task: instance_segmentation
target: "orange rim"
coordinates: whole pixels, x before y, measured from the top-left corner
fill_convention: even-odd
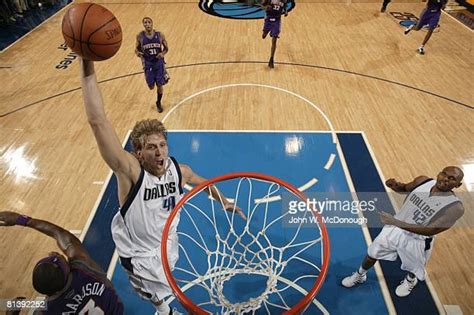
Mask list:
[[[275,182],[285,187],[303,200],[308,200],[305,194],[292,185],[278,178],[268,175],[252,172],[239,172],[237,173],[232,173],[212,178],[197,186],[184,195],[182,199],[177,203],[166,222],[163,232],[161,244],[161,253],[164,272],[171,288],[179,302],[192,314],[204,315],[209,313],[195,304],[184,294],[176,283],[169,266],[167,254],[167,242],[171,225],[179,210],[188,200],[209,185],[219,182],[240,177],[247,178],[251,178]],[[323,246],[323,260],[321,270],[319,275],[310,291],[295,305],[283,313],[285,315],[301,313],[312,301],[320,289],[327,275],[330,255],[330,246],[328,233],[326,227],[322,221],[321,215],[314,208],[312,212],[316,218],[321,230]]]

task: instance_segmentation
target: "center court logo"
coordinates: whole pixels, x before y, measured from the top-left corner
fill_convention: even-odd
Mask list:
[[[244,1],[230,0],[200,0],[199,6],[201,10],[208,14],[223,18],[234,19],[261,19],[265,17],[265,13],[260,6],[254,5],[255,1],[253,0]],[[287,11],[290,12],[295,6],[294,0],[289,0],[287,3]]]
[[[413,24],[417,24],[419,20],[417,16],[412,13],[406,12],[390,12],[390,16],[397,21],[399,25],[406,28],[407,27]]]
[[[404,28],[406,28],[412,25],[416,25],[418,23],[419,19],[415,14],[408,12],[402,12],[392,11],[394,12],[390,12],[390,16],[401,26]],[[427,25],[423,25],[423,30],[427,30]],[[439,28],[440,26],[439,24],[437,28],[436,28],[435,32],[439,32]]]

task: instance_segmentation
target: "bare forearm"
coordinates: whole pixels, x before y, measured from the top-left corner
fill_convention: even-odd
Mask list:
[[[89,122],[93,123],[99,121],[107,119],[105,114],[101,92],[100,92],[95,72],[93,62],[82,60],[81,65],[81,82],[83,98],[86,112]]]
[[[86,115],[95,137],[101,154],[108,165],[115,171],[122,169],[126,159],[124,157],[124,152],[119,139],[112,125],[106,116],[102,97],[95,73],[93,63],[88,61],[83,60],[81,63],[81,82]]]
[[[432,236],[437,234],[445,230],[446,229],[436,227],[422,226],[421,226],[414,224],[410,224],[402,221],[396,220],[393,225],[410,232],[426,236]]]
[[[206,190],[210,196],[219,201],[222,202],[223,205],[226,205],[228,202],[227,198],[213,185],[212,186],[211,184],[210,189]]]
[[[32,219],[28,221],[26,226],[34,229],[38,231],[55,239],[60,249],[65,253],[68,247],[72,245],[75,242],[81,242],[74,235],[62,228],[52,223],[45,221],[36,219]]]

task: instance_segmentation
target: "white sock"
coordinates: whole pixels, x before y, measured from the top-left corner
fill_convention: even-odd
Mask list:
[[[161,315],[168,315],[170,312],[170,308],[168,304],[164,302],[161,302],[163,303],[157,306],[155,305],[156,310],[157,310],[156,314]]]
[[[366,270],[360,266],[358,272],[359,274],[364,275],[367,273],[367,270]]]
[[[413,282],[415,281],[416,277],[416,275],[413,279],[410,275],[411,274],[407,274],[407,277],[406,277],[408,281]]]

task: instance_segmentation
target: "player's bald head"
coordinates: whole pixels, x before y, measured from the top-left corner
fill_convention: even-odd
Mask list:
[[[464,175],[462,169],[456,166],[448,166],[443,169],[443,172],[450,173],[451,173],[455,176],[458,181],[460,181],[463,179]]]

